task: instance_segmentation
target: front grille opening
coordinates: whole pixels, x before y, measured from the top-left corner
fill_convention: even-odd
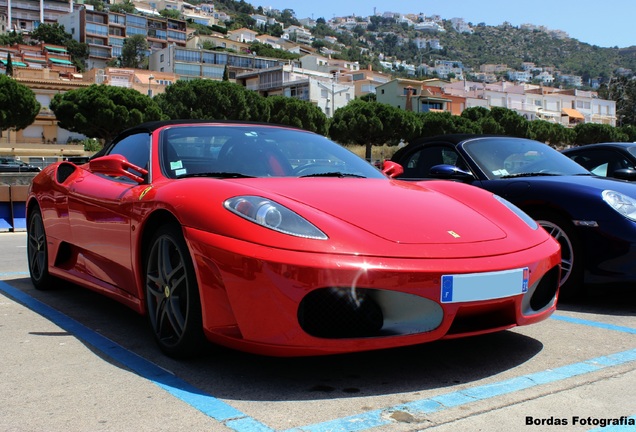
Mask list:
[[[551,303],[555,296],[560,282],[560,266],[555,266],[544,275],[539,282],[530,300],[530,306],[533,310],[538,311],[542,309],[546,306]]]
[[[432,331],[439,326],[443,318],[443,310],[437,302],[415,295],[396,291],[355,288],[328,287],[312,291],[301,301],[298,311],[298,321],[302,329],[310,335],[317,337],[330,339],[375,337],[414,334]]]
[[[516,308],[514,300],[507,300],[502,302],[488,305],[465,306],[460,308],[447,335],[457,335],[509,327],[516,325],[516,315],[515,310]]]

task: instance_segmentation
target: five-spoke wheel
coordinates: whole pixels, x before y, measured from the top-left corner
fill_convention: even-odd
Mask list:
[[[27,227],[27,250],[28,266],[31,280],[35,288],[41,290],[53,287],[53,279],[50,275],[48,269],[48,255],[47,240],[41,212],[39,208],[35,207],[30,212]]]
[[[188,249],[180,229],[166,225],[158,230],[153,237],[145,263],[146,276],[145,281],[146,302],[149,321],[156,340],[162,350],[167,354],[174,357],[187,357],[196,353],[202,345],[202,318],[200,301],[194,269]]]

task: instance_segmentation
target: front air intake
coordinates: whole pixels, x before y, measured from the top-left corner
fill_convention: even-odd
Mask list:
[[[300,303],[298,313],[299,324],[304,331],[313,336],[324,338],[352,338],[377,336],[384,323],[382,310],[366,289],[337,288],[321,288],[308,294]]]

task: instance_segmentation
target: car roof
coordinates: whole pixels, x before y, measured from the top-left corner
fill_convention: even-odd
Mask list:
[[[230,120],[200,119],[177,119],[175,120],[165,120],[146,122],[122,131],[118,136],[141,132],[146,132],[150,133],[162,127],[173,125],[192,125],[199,124],[222,125],[252,125],[286,127],[286,128],[297,129],[293,127],[271,123]]]
[[[432,142],[443,142],[456,146],[465,141],[470,139],[487,137],[492,138],[514,138],[502,135],[478,134],[447,134],[445,135],[439,135],[428,137],[421,137],[414,140],[407,145],[401,148],[394,153],[392,160],[396,161],[400,159],[402,155],[407,154],[415,148],[419,147]]]

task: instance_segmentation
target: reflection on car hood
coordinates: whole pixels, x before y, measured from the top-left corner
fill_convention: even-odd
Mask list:
[[[296,181],[267,182],[267,197],[273,193],[284,196],[363,229],[368,232],[392,242],[407,244],[454,244],[489,241],[505,238],[506,234],[501,228],[478,212],[454,198],[430,189],[411,183],[395,181],[363,179],[323,179],[307,178]]]

